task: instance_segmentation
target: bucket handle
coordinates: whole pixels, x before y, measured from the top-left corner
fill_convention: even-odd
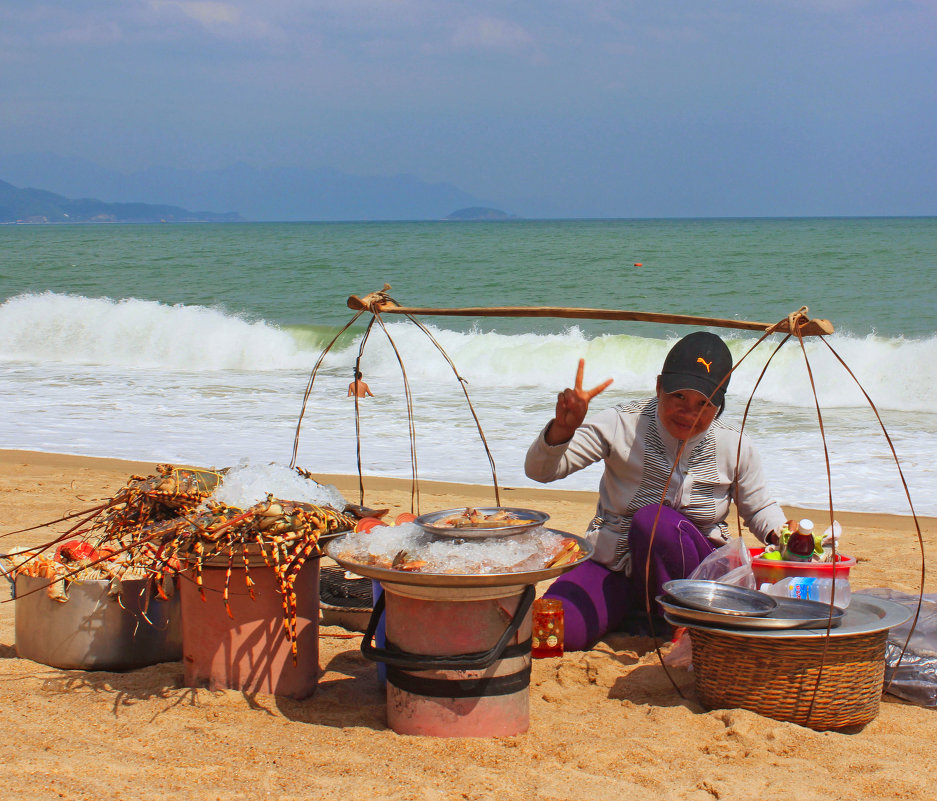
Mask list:
[[[412,670],[478,670],[487,668],[500,658],[510,640],[514,637],[533,602],[535,595],[535,587],[527,584],[512,619],[496,644],[487,651],[454,655],[431,655],[415,654],[375,647],[373,641],[378,624],[385,608],[385,594],[381,594],[374,607],[361,646],[361,653],[369,660]]]

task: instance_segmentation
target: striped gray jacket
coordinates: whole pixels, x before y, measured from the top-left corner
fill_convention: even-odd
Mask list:
[[[785,522],[785,515],[766,488],[760,458],[751,440],[734,426],[717,418],[704,432],[687,442],[678,464],[674,464],[681,442],[668,433],[659,420],[656,397],[615,406],[587,419],[568,442],[551,447],[544,438],[545,428],[528,450],[525,465],[526,475],[540,482],[552,482],[600,461],[604,461],[596,513],[586,535],[595,544],[594,560],[614,570],[630,571],[628,536],[632,515],[641,507],[662,502],[688,517],[709,539],[722,544],[729,536],[727,520],[731,501],[736,501],[745,526],[761,541]],[[738,474],[738,499],[733,495]],[[673,477],[666,483],[673,467]]]

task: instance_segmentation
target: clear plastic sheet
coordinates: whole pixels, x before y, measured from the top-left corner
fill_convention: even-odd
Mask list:
[[[901,604],[912,612],[912,617],[905,623],[890,629],[887,638],[885,659],[886,663],[885,686],[890,694],[924,707],[937,708],[937,594],[925,594],[922,599],[920,615],[903,657],[901,653],[913,622],[913,614],[917,609],[918,595],[905,593],[889,588],[862,589],[862,593]]]

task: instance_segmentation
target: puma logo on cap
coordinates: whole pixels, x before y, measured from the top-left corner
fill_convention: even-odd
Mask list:
[[[712,404],[723,407],[725,399],[725,392],[733,366],[731,353],[727,345],[718,335],[704,331],[697,331],[684,337],[672,346],[666,357],[659,378],[661,387],[667,394],[682,390],[693,390],[711,398]]]

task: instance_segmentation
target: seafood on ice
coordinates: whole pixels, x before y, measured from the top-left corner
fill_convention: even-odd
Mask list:
[[[67,601],[67,582],[109,578],[116,593],[123,578],[149,578],[157,595],[166,598],[176,576],[195,581],[205,601],[201,571],[209,560],[227,567],[223,601],[230,616],[229,585],[234,565],[243,566],[248,592],[254,598],[249,568],[254,554],[274,570],[284,613],[284,631],[296,659],[296,598],[293,585],[300,570],[309,557],[318,557],[320,537],[354,529],[358,519],[354,513],[305,501],[280,500],[271,492],[257,502],[240,487],[236,496],[244,508],[214,499],[213,494],[224,485],[226,471],[194,470],[158,464],[155,476],[131,476],[126,486],[98,506],[36,528],[77,520],[64,534],[38,547],[13,550],[7,557],[14,575],[22,573],[49,579],[47,592],[58,601]],[[306,471],[281,468],[317,490],[321,489]],[[337,505],[345,506],[337,490],[331,489]],[[261,480],[277,483],[268,470]]]
[[[583,556],[577,540],[540,526],[514,536],[469,540],[435,538],[416,523],[404,523],[396,526],[376,525],[365,531],[349,533],[329,544],[327,553],[353,571],[354,564],[401,571],[443,574],[483,574],[528,572],[575,562]]]
[[[504,509],[500,509],[490,514],[485,514],[473,508],[467,508],[460,514],[452,515],[433,521],[433,526],[441,528],[499,528],[508,526],[534,524],[540,521],[532,519],[524,519],[521,515]]]

